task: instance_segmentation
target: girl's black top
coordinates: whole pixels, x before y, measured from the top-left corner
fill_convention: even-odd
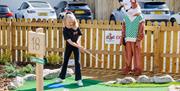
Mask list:
[[[76,43],[80,35],[81,37],[82,33],[82,31],[81,33],[80,28],[77,28],[77,30],[75,30],[71,28],[64,27],[63,30],[63,35],[65,40],[72,39],[70,40]],[[67,42],[66,41],[66,46],[70,46],[71,45]]]

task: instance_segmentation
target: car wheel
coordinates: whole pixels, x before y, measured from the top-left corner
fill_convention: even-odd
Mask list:
[[[175,18],[171,18],[170,20],[172,23],[176,22],[176,19]]]
[[[110,17],[110,21],[114,21],[116,24],[116,20],[114,15],[111,15]]]
[[[15,17],[17,20],[17,15],[15,13]]]
[[[59,15],[58,19],[62,20],[63,18],[63,16]]]

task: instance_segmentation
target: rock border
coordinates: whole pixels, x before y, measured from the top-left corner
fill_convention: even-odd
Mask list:
[[[112,82],[116,83],[117,84],[123,84],[138,83],[156,83],[160,84],[174,82],[179,82],[180,78],[179,80],[175,80],[169,75],[157,76],[149,77],[146,75],[141,75],[136,79],[132,77],[117,78],[116,81],[113,81],[105,82],[105,84],[112,84]]]
[[[27,81],[31,81],[36,80],[36,75],[34,74],[28,74],[23,77],[18,76],[14,78],[11,82],[9,82],[7,86],[8,88],[8,90],[15,90],[19,87],[23,86],[26,80]],[[44,69],[43,72],[43,77],[45,80],[49,80],[52,79],[57,78],[61,70],[61,68],[59,69],[52,69],[54,70],[48,69]],[[72,77],[70,76],[74,75],[74,71],[70,68],[67,68],[66,78],[67,77]]]

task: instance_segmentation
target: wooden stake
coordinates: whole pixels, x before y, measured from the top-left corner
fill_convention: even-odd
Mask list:
[[[43,58],[45,54],[45,40],[42,39],[45,39],[45,35],[43,34],[42,36],[43,30],[43,28],[38,28],[37,30],[36,28],[36,33],[33,33],[32,35],[32,31],[29,35],[28,40],[29,41],[28,44],[28,49],[30,53],[32,53],[36,54],[36,57],[39,58]],[[36,62],[36,91],[44,91],[44,86],[43,71],[43,64],[39,63]],[[41,37],[39,36],[40,34],[41,36]],[[34,43],[35,41],[36,43],[36,44]],[[36,34],[37,36],[34,35]],[[33,38],[33,42],[32,40]]]
[[[44,91],[44,85],[43,72],[43,64],[36,63],[36,91]],[[44,58],[43,57],[42,55],[37,55],[39,54],[35,55],[40,58]]]
[[[43,64],[36,63],[36,91],[43,91],[44,82],[43,77]]]

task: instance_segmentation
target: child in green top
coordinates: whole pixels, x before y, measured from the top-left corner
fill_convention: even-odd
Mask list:
[[[141,64],[141,47],[140,45],[144,35],[143,31],[144,29],[144,20],[140,10],[140,8],[136,0],[130,0],[131,6],[131,8],[127,10],[126,11],[124,18],[122,33],[123,38],[121,40],[120,44],[124,43],[123,42],[123,39],[126,39],[124,40],[126,44],[125,45],[125,65],[122,73],[126,75],[131,71],[136,75],[140,75],[142,71]],[[134,59],[134,68],[135,69],[131,70],[132,63],[132,59]]]

